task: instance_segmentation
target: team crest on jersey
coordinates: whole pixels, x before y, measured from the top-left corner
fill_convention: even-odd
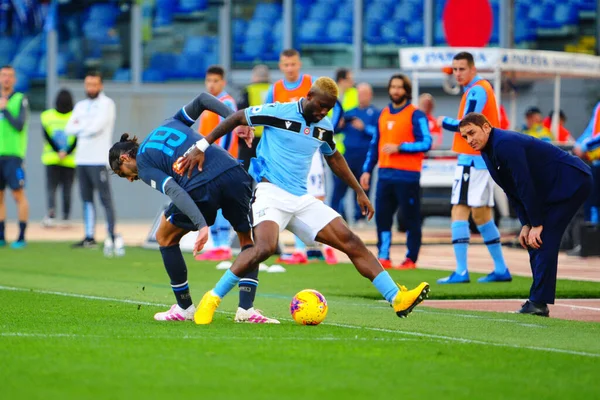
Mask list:
[[[305,127],[304,132],[305,135],[308,135],[310,133],[310,129],[309,127]]]
[[[391,130],[392,129],[394,125],[394,121],[388,121],[387,126],[388,130]]]

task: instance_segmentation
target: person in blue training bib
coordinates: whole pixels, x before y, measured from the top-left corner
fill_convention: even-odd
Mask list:
[[[398,317],[406,317],[429,293],[429,283],[423,282],[411,290],[396,284],[359,237],[350,230],[337,212],[307,193],[307,178],[314,152],[321,151],[333,172],[357,192],[357,201],[367,218],[371,219],[374,214],[373,207],[343,158],[336,150],[332,122],[325,116],[334,107],[338,94],[338,87],[331,78],[321,77],[314,82],[306,97],[294,102],[260,105],[236,112],[223,121],[205,138],[200,140],[183,158],[179,164],[182,173],[192,176],[200,170],[204,173],[213,142],[226,133],[239,126],[264,126],[263,136],[257,150],[257,157],[252,159],[249,172],[258,183],[255,193],[252,208],[255,247],[241,253],[214,288],[204,295],[193,318],[197,324],[208,324],[212,322],[214,314],[222,299],[253,266],[265,260],[275,252],[280,232],[286,228],[307,243],[320,242],[331,246],[347,254],[359,273],[369,279],[386,300],[390,302]]]
[[[157,313],[153,319],[161,321],[183,321],[192,319],[195,311],[189,289],[186,266],[179,244],[182,237],[190,231],[200,231],[194,246],[194,255],[202,250],[208,239],[208,227],[214,224],[218,209],[222,210],[224,216],[231,224],[238,235],[243,253],[253,246],[249,217],[252,188],[252,180],[239,162],[220,146],[213,146],[207,150],[204,171],[182,176],[177,164],[187,150],[203,137],[190,128],[205,109],[225,117],[232,114],[232,110],[208,93],[203,93],[181,109],[172,117],[165,120],[140,144],[134,136],[131,140],[128,134],[123,134],[120,141],[114,144],[109,152],[109,164],[114,173],[133,182],[140,179],[153,188],[169,196],[172,202],[165,211],[156,234],[156,238],[177,302],[168,311]],[[239,305],[235,318],[235,322],[264,323],[280,323],[275,319],[264,317],[253,305],[258,283],[258,263],[249,267],[239,283],[240,295]],[[246,137],[252,131],[247,128],[240,130],[240,137]]]

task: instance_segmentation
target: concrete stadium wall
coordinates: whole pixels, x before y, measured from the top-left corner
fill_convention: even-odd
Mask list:
[[[114,136],[115,142],[124,131],[144,137],[165,118],[171,115],[203,89],[202,85],[191,83],[187,85],[157,85],[144,87],[143,92],[135,92],[129,86],[107,83],[105,87],[106,94],[114,99],[117,105],[117,117]],[[145,221],[153,219],[159,208],[168,198],[140,182],[132,183],[112,175],[111,181],[118,220],[128,220]],[[28,197],[30,202],[31,221],[40,221],[46,213],[45,169],[39,160],[43,144],[39,113],[33,113],[30,117],[29,145],[26,163]],[[567,127],[575,136],[579,136],[588,123],[597,95],[593,91],[596,86],[594,82],[579,80],[563,81],[562,100],[562,108],[568,116]],[[545,115],[552,108],[553,84],[546,82],[539,82],[519,92],[517,127],[523,123],[523,112],[528,106],[537,105]],[[460,97],[447,95],[439,88],[423,88],[421,92],[428,91],[436,97],[437,105],[434,115],[444,115],[455,116]],[[82,209],[77,182],[73,191],[72,219],[81,219]],[[61,86],[70,88],[77,100],[83,99],[83,90],[81,82],[64,82]],[[377,89],[374,104],[381,108],[389,102],[386,89]],[[11,197],[7,192],[8,221],[14,221],[16,217],[16,210]],[[102,208],[96,198],[98,219],[104,219]],[[445,145],[449,146],[453,135],[447,134],[444,141]],[[232,95],[237,95],[240,88],[234,87],[229,89]],[[60,210],[61,200],[59,192],[57,202]],[[503,102],[508,109],[508,103]]]

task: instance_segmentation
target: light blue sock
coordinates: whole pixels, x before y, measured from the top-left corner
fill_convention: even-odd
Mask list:
[[[491,220],[486,223],[477,227],[482,236],[483,239],[494,262],[494,271],[498,274],[505,274],[507,267],[503,255],[500,240],[500,233],[494,221]]]
[[[392,236],[391,231],[382,231],[378,233],[379,238],[379,242],[378,259],[390,260],[390,252],[391,242]]]
[[[306,250],[306,246],[305,244],[299,237],[295,236],[294,235],[295,241],[295,251],[298,251],[303,252]]]
[[[599,222],[599,211],[598,207],[591,207],[590,210],[590,222],[596,224],[600,223]]]
[[[84,219],[85,233],[85,237],[90,239],[94,238],[95,232],[95,208],[93,202],[84,202]]]
[[[213,291],[216,295],[222,298],[230,291],[237,286],[241,278],[237,276],[228,269],[217,283]]]
[[[456,271],[460,276],[467,272],[467,253],[470,240],[469,221],[454,221],[451,225],[452,239],[453,249],[454,249],[457,266],[456,267]]]
[[[388,302],[392,303],[392,302],[399,290],[398,286],[396,284],[392,279],[387,271],[383,271],[378,274],[372,282],[376,288],[383,296]]]
[[[230,232],[231,226],[229,222],[223,215],[221,210],[219,210],[216,217],[215,224],[218,230],[217,234],[219,238],[218,241],[220,246],[225,247],[229,247],[230,243]]]

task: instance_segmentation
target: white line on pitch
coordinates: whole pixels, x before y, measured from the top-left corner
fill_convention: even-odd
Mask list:
[[[322,323],[326,325],[352,329],[392,333],[424,338],[442,340],[453,342],[471,344],[477,344],[486,346],[511,348],[550,352],[591,357],[600,357],[599,353],[591,353],[562,349],[546,347],[530,346],[525,346],[513,344],[489,342],[472,339],[432,334],[411,331],[395,330],[382,328],[368,327],[344,324],[332,323]],[[0,290],[27,292],[42,294],[46,294],[95,300],[118,302],[132,304],[139,304],[157,306],[169,306],[165,304],[144,302],[132,300],[96,296],[92,296],[63,292],[39,290],[34,290],[12,287],[0,286]]]

